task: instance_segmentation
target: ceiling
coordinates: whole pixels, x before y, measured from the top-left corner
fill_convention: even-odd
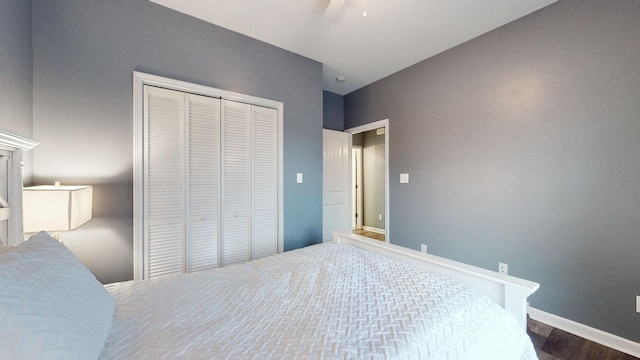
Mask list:
[[[528,14],[557,1],[554,0],[337,0],[150,0],[153,2],[323,63],[323,86],[325,90],[344,95]],[[336,82],[336,77],[345,77],[346,81],[340,83]],[[366,8],[367,16],[362,16]]]

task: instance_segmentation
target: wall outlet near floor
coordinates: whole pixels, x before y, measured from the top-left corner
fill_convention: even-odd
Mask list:
[[[636,312],[639,313],[640,313],[640,296],[636,296]]]
[[[421,252],[426,253],[427,253],[427,245],[425,244],[421,244]]]
[[[508,274],[508,264],[499,262],[498,271],[499,273],[504,274]]]
[[[378,216],[379,220],[380,220],[384,219],[383,218],[382,214],[379,214],[379,218]]]

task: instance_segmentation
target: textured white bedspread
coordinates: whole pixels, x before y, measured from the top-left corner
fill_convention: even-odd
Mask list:
[[[117,304],[113,326],[101,359],[391,359],[536,359],[535,352],[527,335],[503,309],[467,286],[440,275],[423,272],[401,262],[367,252],[348,245],[329,243],[314,246],[238,265],[193,274],[169,276],[145,281],[135,281],[106,285]]]

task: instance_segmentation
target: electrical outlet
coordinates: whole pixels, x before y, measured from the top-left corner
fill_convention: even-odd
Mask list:
[[[426,253],[427,253],[427,245],[425,244],[421,244],[421,252]]]
[[[508,274],[508,264],[499,262],[498,271],[499,273],[504,274]]]
[[[378,216],[379,220],[380,220],[384,219],[383,218],[382,214],[379,214],[379,218]]]
[[[636,296],[636,312],[639,313],[640,313],[640,296]]]

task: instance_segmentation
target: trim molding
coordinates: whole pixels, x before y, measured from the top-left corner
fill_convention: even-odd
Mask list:
[[[378,228],[374,227],[367,226],[363,226],[362,228],[363,230],[372,232],[384,235],[386,235],[386,231],[383,229]]]
[[[379,128],[384,127],[385,131],[385,205],[385,243],[390,243],[390,237],[391,233],[390,224],[390,206],[389,208],[390,200],[390,182],[389,171],[390,150],[389,143],[390,139],[389,130],[389,118],[366,124],[345,130],[343,131],[352,135],[363,132]],[[350,146],[352,146],[352,136],[350,138]],[[351,163],[351,151],[349,157]],[[350,190],[350,197],[352,196],[351,189]]]
[[[31,150],[39,144],[39,142],[29,138],[19,135],[15,133],[0,129],[0,148],[2,148],[10,151],[14,151],[18,149],[25,150]]]
[[[636,357],[640,357],[640,343],[635,342],[588,326],[571,320],[530,307],[527,310],[531,318],[537,320],[554,327],[571,333],[586,339],[625,353]]]

